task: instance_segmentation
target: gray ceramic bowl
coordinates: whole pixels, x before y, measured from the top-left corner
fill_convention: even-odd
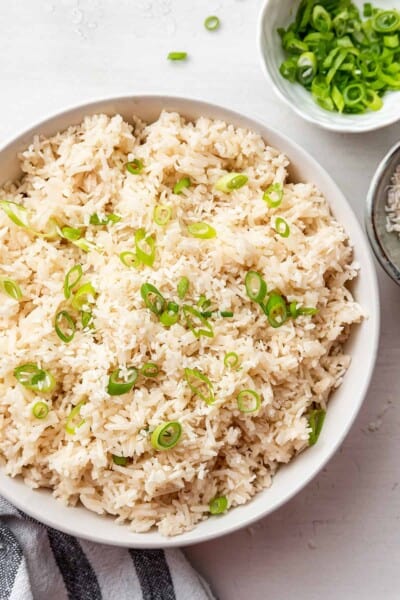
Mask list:
[[[386,229],[386,218],[387,214],[385,208],[387,200],[388,190],[392,177],[397,166],[400,165],[400,143],[397,143],[388,153],[381,162],[371,182],[367,199],[366,226],[368,236],[375,255],[381,265],[386,272],[396,283],[400,285],[400,241],[397,233],[393,232],[389,233]]]

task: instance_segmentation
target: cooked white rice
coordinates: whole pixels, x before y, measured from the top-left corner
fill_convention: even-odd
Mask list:
[[[388,192],[387,203],[385,209],[387,214],[386,217],[386,228],[388,232],[395,232],[400,238],[400,163],[393,174]]]
[[[163,535],[174,535],[190,529],[209,515],[209,500],[225,494],[231,507],[245,503],[260,490],[269,486],[275,470],[307,447],[309,432],[307,413],[311,407],[325,407],[331,391],[339,385],[351,360],[342,350],[352,324],[361,320],[362,312],[346,285],[358,274],[347,235],[332,215],[325,199],[312,183],[286,183],[288,159],[253,132],[204,117],[189,123],[177,114],[164,112],[157,121],[147,126],[134,118],[134,127],[118,116],[95,115],[49,139],[38,137],[20,157],[23,179],[4,187],[1,198],[23,204],[30,210],[32,227],[44,232],[51,218],[74,227],[86,228],[86,236],[104,250],[86,253],[63,239],[45,240],[17,226],[0,210],[0,275],[17,280],[25,294],[20,302],[2,294],[0,312],[0,457],[9,476],[21,475],[28,486],[52,488],[54,496],[67,504],[81,504],[100,514],[109,513],[139,533],[156,526]],[[196,337],[181,323],[166,329],[144,305],[139,291],[143,282],[151,282],[168,298],[177,301],[176,286],[181,276],[190,278],[189,303],[194,304],[202,293],[219,307],[234,312],[234,318],[213,318],[214,338]],[[71,344],[63,344],[54,332],[54,315],[64,303],[63,284],[66,272],[76,263],[83,264],[84,281],[91,281],[98,294],[94,310],[94,330],[78,330]],[[290,319],[280,328],[273,329],[258,306],[246,297],[244,278],[250,268],[263,274],[270,290],[277,289],[289,300],[318,308],[318,315]],[[141,378],[131,393],[111,398],[106,391],[109,374],[118,367],[139,366],[150,360],[160,366],[160,375],[154,380]],[[153,268],[125,268],[118,253],[134,249],[133,234],[139,226],[155,235],[157,258]],[[55,392],[40,397],[15,381],[13,368],[30,361],[51,372],[58,382]],[[163,421],[180,421],[184,433],[175,448],[165,452],[153,450],[149,433]],[[217,401],[211,406],[192,393],[184,379],[184,367],[200,369],[212,380]],[[213,189],[217,178],[231,170],[247,173],[249,184],[227,195]],[[258,391],[263,399],[259,411],[246,415],[237,409],[237,393],[247,387]],[[284,198],[280,208],[270,210],[261,197],[271,182],[284,183]],[[204,240],[188,236],[187,223],[205,221],[218,230],[216,239]],[[85,420],[73,436],[65,431],[69,411],[84,398],[86,402],[80,411]],[[106,227],[88,226],[90,214],[111,212],[123,217],[119,223]],[[153,209],[159,203],[173,207],[173,217],[165,228],[153,223]],[[45,398],[51,408],[46,419],[36,419],[31,412],[34,403]],[[272,227],[278,215],[290,224],[290,236],[282,239]],[[125,162],[139,157],[145,165],[142,175],[132,175],[124,168]],[[224,355],[233,350],[240,356],[240,370],[224,368]],[[192,186],[180,195],[172,193],[173,184],[184,175],[191,178]],[[113,464],[112,454],[130,457],[126,467]]]

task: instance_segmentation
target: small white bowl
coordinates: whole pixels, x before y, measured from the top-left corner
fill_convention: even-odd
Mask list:
[[[78,124],[85,116],[98,113],[121,114],[127,121],[136,115],[149,122],[155,121],[163,109],[177,111],[188,118],[195,119],[201,116],[224,120],[236,126],[247,127],[259,133],[267,142],[287,155],[290,160],[290,181],[313,181],[327,198],[335,216],[345,228],[354,246],[354,255],[360,266],[360,274],[352,286],[352,291],[369,316],[360,325],[353,328],[346,350],[353,359],[341,386],[331,397],[324,426],[317,444],[280,469],[274,478],[272,486],[260,492],[247,504],[230,510],[223,516],[210,518],[200,523],[194,530],[172,538],[165,538],[155,531],[144,533],[133,533],[128,526],[117,525],[111,517],[97,515],[82,506],[68,507],[56,500],[47,489],[32,490],[19,478],[11,479],[0,467],[0,493],[16,506],[38,520],[64,532],[97,542],[127,547],[148,548],[183,546],[209,540],[248,525],[273,511],[302,489],[323,467],[340,445],[351,426],[363,402],[375,364],[379,330],[379,298],[375,271],[368,245],[360,225],[341,191],[323,168],[299,146],[265,124],[222,107],[197,100],[164,96],[137,96],[105,99],[64,111],[38,124],[0,148],[0,183],[22,176],[16,154],[25,148],[36,134],[53,135],[73,124]]]
[[[383,107],[378,111],[371,111],[358,115],[342,114],[325,110],[316,104],[310,92],[297,83],[292,83],[282,77],[279,71],[280,65],[287,57],[281,43],[281,39],[276,29],[282,27],[286,29],[294,19],[301,0],[265,0],[259,17],[258,28],[258,47],[263,70],[278,96],[285,102],[299,115],[308,121],[326,129],[338,132],[356,133],[374,130],[392,124],[400,119],[400,92],[389,92],[384,95]],[[389,3],[385,0],[375,0],[372,5],[384,8],[396,8],[400,11],[400,0],[393,0]],[[364,3],[362,0],[353,0],[362,13],[362,7]]]

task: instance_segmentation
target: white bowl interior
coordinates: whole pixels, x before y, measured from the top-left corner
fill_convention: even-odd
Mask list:
[[[348,115],[326,111],[315,103],[311,94],[298,83],[291,83],[280,75],[279,68],[286,56],[281,43],[281,39],[276,30],[280,27],[286,28],[294,19],[301,0],[266,0],[260,15],[259,28],[259,48],[263,69],[272,83],[275,90],[298,114],[307,120],[327,129],[344,132],[360,132],[372,130],[388,125],[400,119],[400,92],[390,92],[384,95],[384,104],[381,110],[358,115]],[[400,9],[400,0],[375,0],[372,5],[390,9],[395,8]],[[362,12],[363,0],[353,0]]]
[[[40,133],[50,135],[82,120],[85,115],[103,112],[109,114],[119,113],[129,121],[134,113],[148,121],[155,120],[162,109],[175,110],[190,118],[196,118],[202,115],[226,120],[235,125],[248,127],[260,133],[268,143],[286,153],[292,162],[291,177],[293,181],[314,181],[326,196],[338,221],[343,223],[354,245],[356,258],[361,268],[361,275],[354,284],[354,294],[370,316],[354,330],[348,345],[348,352],[354,357],[343,383],[331,399],[324,427],[317,445],[308,450],[278,472],[271,488],[260,493],[247,505],[233,509],[223,516],[211,518],[201,523],[194,530],[174,538],[164,538],[156,532],[137,534],[131,532],[127,526],[118,526],[111,518],[97,515],[82,507],[66,507],[45,490],[31,490],[19,479],[10,479],[0,468],[0,493],[24,511],[41,521],[63,531],[95,541],[129,547],[165,547],[192,544],[225,534],[250,523],[271,512],[292,497],[321,469],[337,448],[348,431],[363,401],[375,363],[379,325],[379,303],[375,271],[367,244],[359,223],[341,192],[326,172],[301,148],[280,134],[261,123],[221,107],[194,100],[167,97],[143,96],[104,100],[66,111],[43,122],[18,137],[0,151],[0,182],[20,176],[17,154],[29,144],[34,134]]]

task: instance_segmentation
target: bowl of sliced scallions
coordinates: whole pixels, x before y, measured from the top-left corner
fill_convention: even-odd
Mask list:
[[[327,129],[340,132],[360,132],[373,130],[391,124],[400,119],[400,0],[377,0],[371,3],[358,0],[281,0],[277,2],[266,0],[260,15],[258,41],[263,69],[278,95],[305,119]]]

